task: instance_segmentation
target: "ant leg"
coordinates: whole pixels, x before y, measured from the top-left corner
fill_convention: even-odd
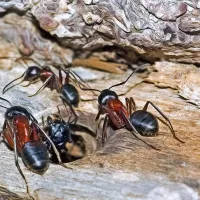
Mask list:
[[[3,132],[2,130],[1,135],[2,139],[0,140],[0,144],[4,142],[5,142],[4,130]]]
[[[2,133],[1,131],[0,134],[1,138],[2,136],[2,141],[1,139],[0,144],[3,142],[5,142],[5,138],[4,131],[6,128],[6,121],[5,119],[3,126],[2,130],[3,129]]]
[[[105,117],[103,125],[102,136],[102,145],[104,145],[107,138],[107,134],[106,130],[108,126],[109,115],[107,114]]]
[[[67,166],[67,165],[62,162],[59,152],[53,142],[50,138],[45,132],[44,130],[40,128],[40,127],[36,122],[35,124],[38,128],[43,134],[50,143],[55,153],[58,160],[58,163],[65,168],[66,168],[73,169]]]
[[[29,112],[30,118],[32,121],[38,124],[38,122],[34,116]]]
[[[97,115],[96,116],[95,121],[98,121],[100,116],[102,113],[102,108],[100,108]]]
[[[42,114],[42,123],[44,129],[45,124],[44,120],[44,116]]]
[[[100,124],[99,118],[102,113],[102,108],[100,108],[97,115],[96,116],[95,120],[96,134],[98,138],[98,131]]]
[[[62,99],[63,103],[65,106],[66,107],[66,103],[70,109],[74,116],[74,119],[70,122],[69,123],[73,123],[74,122],[75,125],[78,119],[78,117],[72,106],[72,105],[65,100],[62,96],[60,98]],[[67,108],[66,109],[67,109]],[[70,117],[71,118],[71,117]],[[69,120],[68,121],[69,121]]]
[[[151,102],[149,101],[147,101],[143,109],[145,112],[147,109],[149,104],[150,104],[154,107],[155,111],[156,109],[157,111],[168,123],[168,127],[169,127],[172,134],[175,139],[182,143],[186,143],[185,142],[179,139],[176,135],[172,125],[170,121],[162,111],[155,105]]]
[[[69,83],[69,81],[70,73],[72,75],[71,79],[76,85],[77,83],[80,88],[80,84],[76,77],[72,72],[72,71],[68,69],[69,70],[60,69],[59,71],[61,75],[61,71],[63,71],[66,75],[65,81],[64,84]],[[79,77],[78,74],[77,76]],[[82,80],[81,78],[80,80]]]
[[[91,89],[91,88],[88,83],[83,80],[78,74],[70,70],[66,71],[62,69],[62,71],[64,71],[66,75],[66,76],[70,77],[69,76],[70,73],[72,77],[71,78],[71,79],[75,84],[79,84],[78,85],[81,90],[87,90],[92,91],[93,94],[96,95],[93,91],[95,90]],[[81,82],[78,81],[77,77],[78,77]],[[89,88],[84,88],[85,86],[85,85]],[[70,78],[68,78],[67,81],[69,81],[68,79]]]
[[[34,81],[30,81],[27,85],[22,85],[23,87],[27,87],[40,81],[41,80],[35,80],[37,81],[32,80]]]
[[[44,83],[38,90],[37,92],[32,95],[30,95],[27,97],[32,97],[40,93],[46,86],[52,78],[54,75],[51,75]]]
[[[81,84],[84,88],[85,86],[85,85],[89,88],[92,93],[96,96],[97,94],[93,91],[96,91],[92,89],[89,84],[82,79],[76,72],[72,72],[70,69],[70,73],[74,78],[77,82],[79,86],[80,89],[83,90],[85,89],[81,87]],[[76,76],[80,79],[82,83],[80,84],[81,83],[77,80]],[[100,90],[95,90],[98,91]]]
[[[68,118],[68,122],[70,124],[71,123],[71,117],[72,117],[71,114],[70,114],[68,109],[66,105],[66,103],[64,98],[62,98],[62,96],[60,97],[62,99],[62,102],[63,102],[64,106],[65,106],[67,113],[67,114],[69,116],[69,118]],[[59,111],[59,116],[62,118],[60,113],[60,110],[58,110]],[[57,105],[58,109],[60,108]],[[69,116],[70,115],[70,116]]]
[[[63,82],[62,72],[60,68],[59,71],[59,78],[61,85]]]
[[[19,172],[23,178],[26,183],[27,183],[24,175],[22,171],[18,162],[18,157],[17,146],[16,133],[14,129],[13,130],[12,126],[8,120],[7,123],[8,121],[8,125],[12,132],[13,132],[14,138],[13,143],[14,141],[14,152],[15,164]]]
[[[127,109],[130,116],[136,109],[136,105],[134,100],[131,96],[130,98],[125,98],[126,106]]]
[[[61,110],[60,112],[59,106],[57,106],[58,112],[58,114],[61,120],[63,121],[63,119],[61,115]],[[69,119],[68,118],[68,123],[70,123],[71,115]],[[65,108],[67,109],[68,115],[69,113],[67,107],[65,105]]]
[[[76,72],[69,70],[69,75],[70,73],[75,80],[81,89],[80,85],[84,86],[85,83],[89,88],[90,88],[89,84],[80,77]],[[77,77],[78,77],[81,82],[78,81]]]
[[[155,150],[159,151],[161,150],[148,143],[142,139],[137,136],[134,131],[130,131],[134,136],[136,138],[144,143],[148,146]]]
[[[69,82],[69,71],[63,70],[65,69],[60,69],[59,72],[62,77],[62,70],[64,72],[66,76],[64,80],[64,84],[68,84]]]

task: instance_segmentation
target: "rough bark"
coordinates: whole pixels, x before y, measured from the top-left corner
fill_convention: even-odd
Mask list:
[[[181,144],[175,140],[167,127],[159,121],[160,129],[157,137],[143,139],[154,146],[159,147],[162,151],[155,151],[137,139],[128,131],[124,129],[116,131],[109,128],[108,132],[109,136],[106,144],[103,148],[96,140],[96,136],[101,137],[101,130],[96,134],[94,118],[98,110],[97,97],[90,92],[80,91],[81,101],[76,111],[79,115],[78,124],[86,128],[77,132],[83,139],[86,149],[83,153],[84,158],[68,164],[74,170],[66,169],[52,163],[47,172],[42,176],[37,175],[28,170],[20,159],[20,165],[27,181],[25,183],[15,166],[13,153],[4,144],[0,144],[0,185],[7,190],[0,189],[0,197],[16,199],[20,198],[41,200],[46,199],[148,199],[172,199],[195,200],[199,199],[200,187],[199,141],[200,115],[198,108],[200,104],[199,90],[199,70],[193,65],[183,65],[166,62],[158,62],[149,68],[150,74],[146,72],[133,76],[126,85],[116,88],[116,93],[121,94],[120,98],[124,103],[124,98],[132,96],[140,110],[148,100],[155,103],[170,119],[178,137],[187,143]],[[199,5],[198,1],[113,1],[109,0],[95,1],[20,1],[0,1],[2,16],[0,20],[0,65],[1,69],[0,78],[0,92],[6,83],[21,75],[27,67],[15,61],[22,55],[29,56],[42,65],[50,65],[57,66],[70,64],[76,55],[79,64],[84,60],[87,64],[94,56],[99,59],[98,64],[108,61],[114,67],[119,66],[110,62],[122,63],[121,67],[125,68],[137,60],[137,56],[151,61],[157,58],[164,58],[168,60],[199,63],[199,28],[198,21]],[[69,117],[59,98],[57,93],[46,89],[39,95],[31,98],[26,97],[41,87],[41,82],[27,88],[19,86],[9,91],[3,96],[11,101],[13,105],[21,105],[30,110],[41,123],[41,117],[57,112],[58,104],[65,119]],[[86,80],[90,80],[91,87],[102,90],[125,79],[131,70],[121,75],[115,75],[90,69],[76,68],[75,70]],[[0,126],[3,125],[5,109],[0,108]],[[108,50],[97,49],[104,46],[116,46]],[[6,13],[5,11],[21,12],[21,15],[14,13]],[[40,26],[46,33],[40,29],[33,16],[37,19]],[[151,112],[159,116],[154,110],[150,108]],[[118,68],[115,73],[123,73]],[[35,64],[29,61],[28,65]],[[62,45],[70,47],[65,49]],[[88,51],[96,49],[97,52]],[[57,40],[62,44],[58,45]],[[94,63],[90,63],[94,68]]]
[[[1,13],[13,9],[18,11],[31,13],[38,21],[41,28],[48,32],[59,40],[63,44],[71,48],[79,49],[92,49],[107,46],[117,46],[121,48],[125,51],[135,53],[141,57],[151,61],[162,58],[173,61],[177,61],[193,63],[199,63],[199,54],[200,42],[199,29],[199,1],[187,1],[170,0],[166,1],[162,0],[151,1],[135,0],[99,0],[95,1],[91,0],[55,1],[51,0],[35,1],[16,1],[10,0],[0,2]]]
[[[94,132],[93,136],[87,133],[79,133],[83,138],[86,146],[88,150],[84,158],[70,163],[69,165],[74,170],[66,169],[52,163],[46,173],[42,176],[37,175],[28,170],[20,160],[20,165],[25,176],[27,184],[23,180],[15,166],[13,154],[4,144],[0,144],[0,151],[1,155],[0,160],[0,180],[1,186],[19,195],[24,198],[31,198],[39,200],[46,199],[142,199],[159,199],[158,196],[162,199],[180,199],[195,200],[200,199],[198,195],[200,191],[199,183],[200,179],[199,168],[199,128],[198,120],[200,116],[199,111],[195,105],[188,103],[178,95],[178,88],[175,87],[171,88],[166,82],[170,83],[175,69],[179,70],[181,67],[183,75],[188,73],[188,69],[195,68],[189,65],[184,67],[164,62],[156,64],[157,72],[145,73],[133,76],[127,84],[120,87],[116,88],[116,93],[121,94],[120,98],[124,103],[124,98],[132,96],[136,101],[138,109],[142,108],[146,101],[150,100],[160,107],[170,119],[178,137],[187,143],[181,144],[175,140],[167,127],[159,121],[160,126],[160,130],[157,137],[149,138],[142,137],[145,141],[161,149],[161,151],[155,151],[137,139],[128,131],[124,129],[117,131],[108,128],[109,137],[105,146],[97,145],[96,140],[94,119],[98,109],[96,98],[91,92],[86,92],[80,91],[82,101],[81,101],[77,111],[80,117],[78,123]],[[11,101],[15,105],[22,105],[31,111],[37,119],[41,122],[41,117],[57,112],[57,105],[60,105],[62,116],[68,118],[67,113],[56,93],[46,89],[39,95],[31,98],[26,97],[40,87],[41,83],[38,83],[28,88],[18,86],[7,92],[4,97]],[[85,78],[96,76],[95,81],[90,83],[91,87],[103,89],[126,78],[130,71],[123,75],[114,75],[103,72],[99,72],[92,70],[77,68],[76,71]],[[6,83],[22,73],[25,69],[19,65],[9,71],[1,71],[0,86],[0,91]],[[173,70],[168,70],[167,76],[162,79],[158,79],[159,87],[145,82],[156,82],[157,74],[161,73],[163,64],[169,68],[173,65]],[[1,108],[1,114],[0,121],[2,126],[5,109]],[[156,111],[151,108],[148,110],[160,117]],[[99,129],[97,137],[101,137],[101,132]],[[181,76],[176,76],[178,81]],[[148,69],[152,71],[153,67]]]

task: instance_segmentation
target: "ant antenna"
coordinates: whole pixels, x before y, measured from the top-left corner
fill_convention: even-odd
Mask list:
[[[1,107],[7,109],[9,108],[1,105],[0,106]]]
[[[22,81],[8,88],[8,86],[12,84],[14,82],[20,79],[24,76],[27,71],[27,69],[21,76],[15,79],[10,82],[3,88],[2,92],[3,94],[10,89],[15,86],[18,85],[24,81]]]
[[[135,69],[128,77],[125,81],[119,83],[114,85],[107,89],[109,90],[114,87],[122,85],[126,83],[134,73],[135,73],[140,69],[145,66],[148,66],[150,64],[144,64],[140,66]],[[100,93],[103,91],[97,90],[99,89],[89,88],[81,88],[81,90],[86,91],[95,91]]]
[[[97,89],[91,88],[81,88],[81,90],[90,91],[96,91],[100,93],[101,93],[101,91]]]
[[[10,101],[7,100],[1,97],[0,98],[0,99],[7,102],[12,106],[12,103],[11,105]],[[1,107],[2,107],[6,109],[7,109],[9,108],[1,105],[0,106]]]
[[[146,64],[142,65],[136,68],[128,77],[125,81],[119,83],[114,85],[109,88],[108,87],[109,91],[111,88],[125,84],[130,78],[130,77],[140,69],[145,66],[149,65],[150,64]]]

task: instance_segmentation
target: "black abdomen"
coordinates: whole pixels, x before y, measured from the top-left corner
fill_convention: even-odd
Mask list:
[[[65,84],[65,86],[64,84],[61,90],[61,92],[66,101],[73,105],[73,106],[77,106],[79,102],[79,94],[77,90],[73,85],[69,84]]]
[[[150,113],[146,111],[142,110],[138,110],[131,114],[130,119],[131,124],[132,124],[139,133],[143,136],[148,136],[146,137],[155,136],[157,134],[159,127],[158,121],[157,120],[155,116],[154,116]]]
[[[38,174],[42,174],[41,175],[45,173],[49,166],[50,161],[48,151],[45,145],[40,141],[31,141],[27,143],[26,143],[23,148],[21,154],[22,159],[25,165],[32,171]]]

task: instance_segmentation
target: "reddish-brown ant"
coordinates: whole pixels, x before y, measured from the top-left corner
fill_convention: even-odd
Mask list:
[[[69,83],[70,80],[78,84],[78,85],[81,89],[81,85],[85,84],[85,83],[76,73],[69,70],[59,69],[59,77],[48,67],[41,68],[37,66],[29,66],[27,70],[19,77],[15,79],[6,85],[3,89],[3,94],[11,88],[25,81],[29,82],[28,86],[37,82],[40,80],[44,83],[43,84],[38,90],[35,94],[29,96],[29,97],[34,96],[38,94],[46,87],[50,88],[52,90],[56,90],[62,96],[60,96],[64,104],[69,106],[74,116],[75,117],[73,121],[76,122],[77,120],[77,116],[72,106],[77,107],[79,102],[79,95],[78,91],[75,86]],[[22,81],[16,84],[9,87],[12,83],[22,78]],[[66,74],[65,75],[64,82],[63,84],[63,77],[62,73]],[[77,76],[78,78],[81,82],[77,81]]]
[[[100,95],[98,96],[99,110],[95,120],[99,120],[101,114],[106,114],[103,125],[102,136],[102,143],[104,143],[107,137],[106,129],[110,121],[117,129],[125,128],[129,130],[134,136],[142,141],[146,144],[154,149],[158,150],[158,149],[142,140],[143,139],[138,138],[136,134],[137,133],[143,136],[154,136],[157,134],[159,127],[156,117],[147,111],[148,104],[150,104],[160,113],[162,117],[166,120],[172,134],[175,139],[184,144],[184,142],[177,138],[177,137],[170,121],[161,110],[150,101],[147,102],[142,110],[135,111],[136,109],[135,103],[132,97],[130,98],[126,98],[126,106],[124,106],[122,102],[118,99],[118,95],[113,91],[112,92],[111,88],[125,84],[135,72],[139,70],[143,66],[139,67],[130,74],[126,80],[101,91],[97,89],[82,88],[82,90],[91,90],[95,91],[100,92]]]
[[[49,157],[49,153],[45,145],[42,141],[41,136],[43,135],[48,141],[51,145],[56,155],[59,162],[62,166],[66,167],[62,162],[59,153],[54,144],[46,133],[42,130],[38,124],[37,120],[33,116],[33,115],[24,108],[20,106],[13,106],[9,101],[5,99],[0,97],[1,100],[8,102],[11,106],[10,108],[0,105],[0,107],[6,108],[7,110],[5,114],[5,119],[3,127],[1,134],[3,136],[3,140],[10,148],[14,150],[15,163],[20,173],[25,181],[25,178],[22,172],[18,163],[18,155],[20,155],[23,161],[27,168],[34,172],[42,175],[48,168],[50,161]]]

